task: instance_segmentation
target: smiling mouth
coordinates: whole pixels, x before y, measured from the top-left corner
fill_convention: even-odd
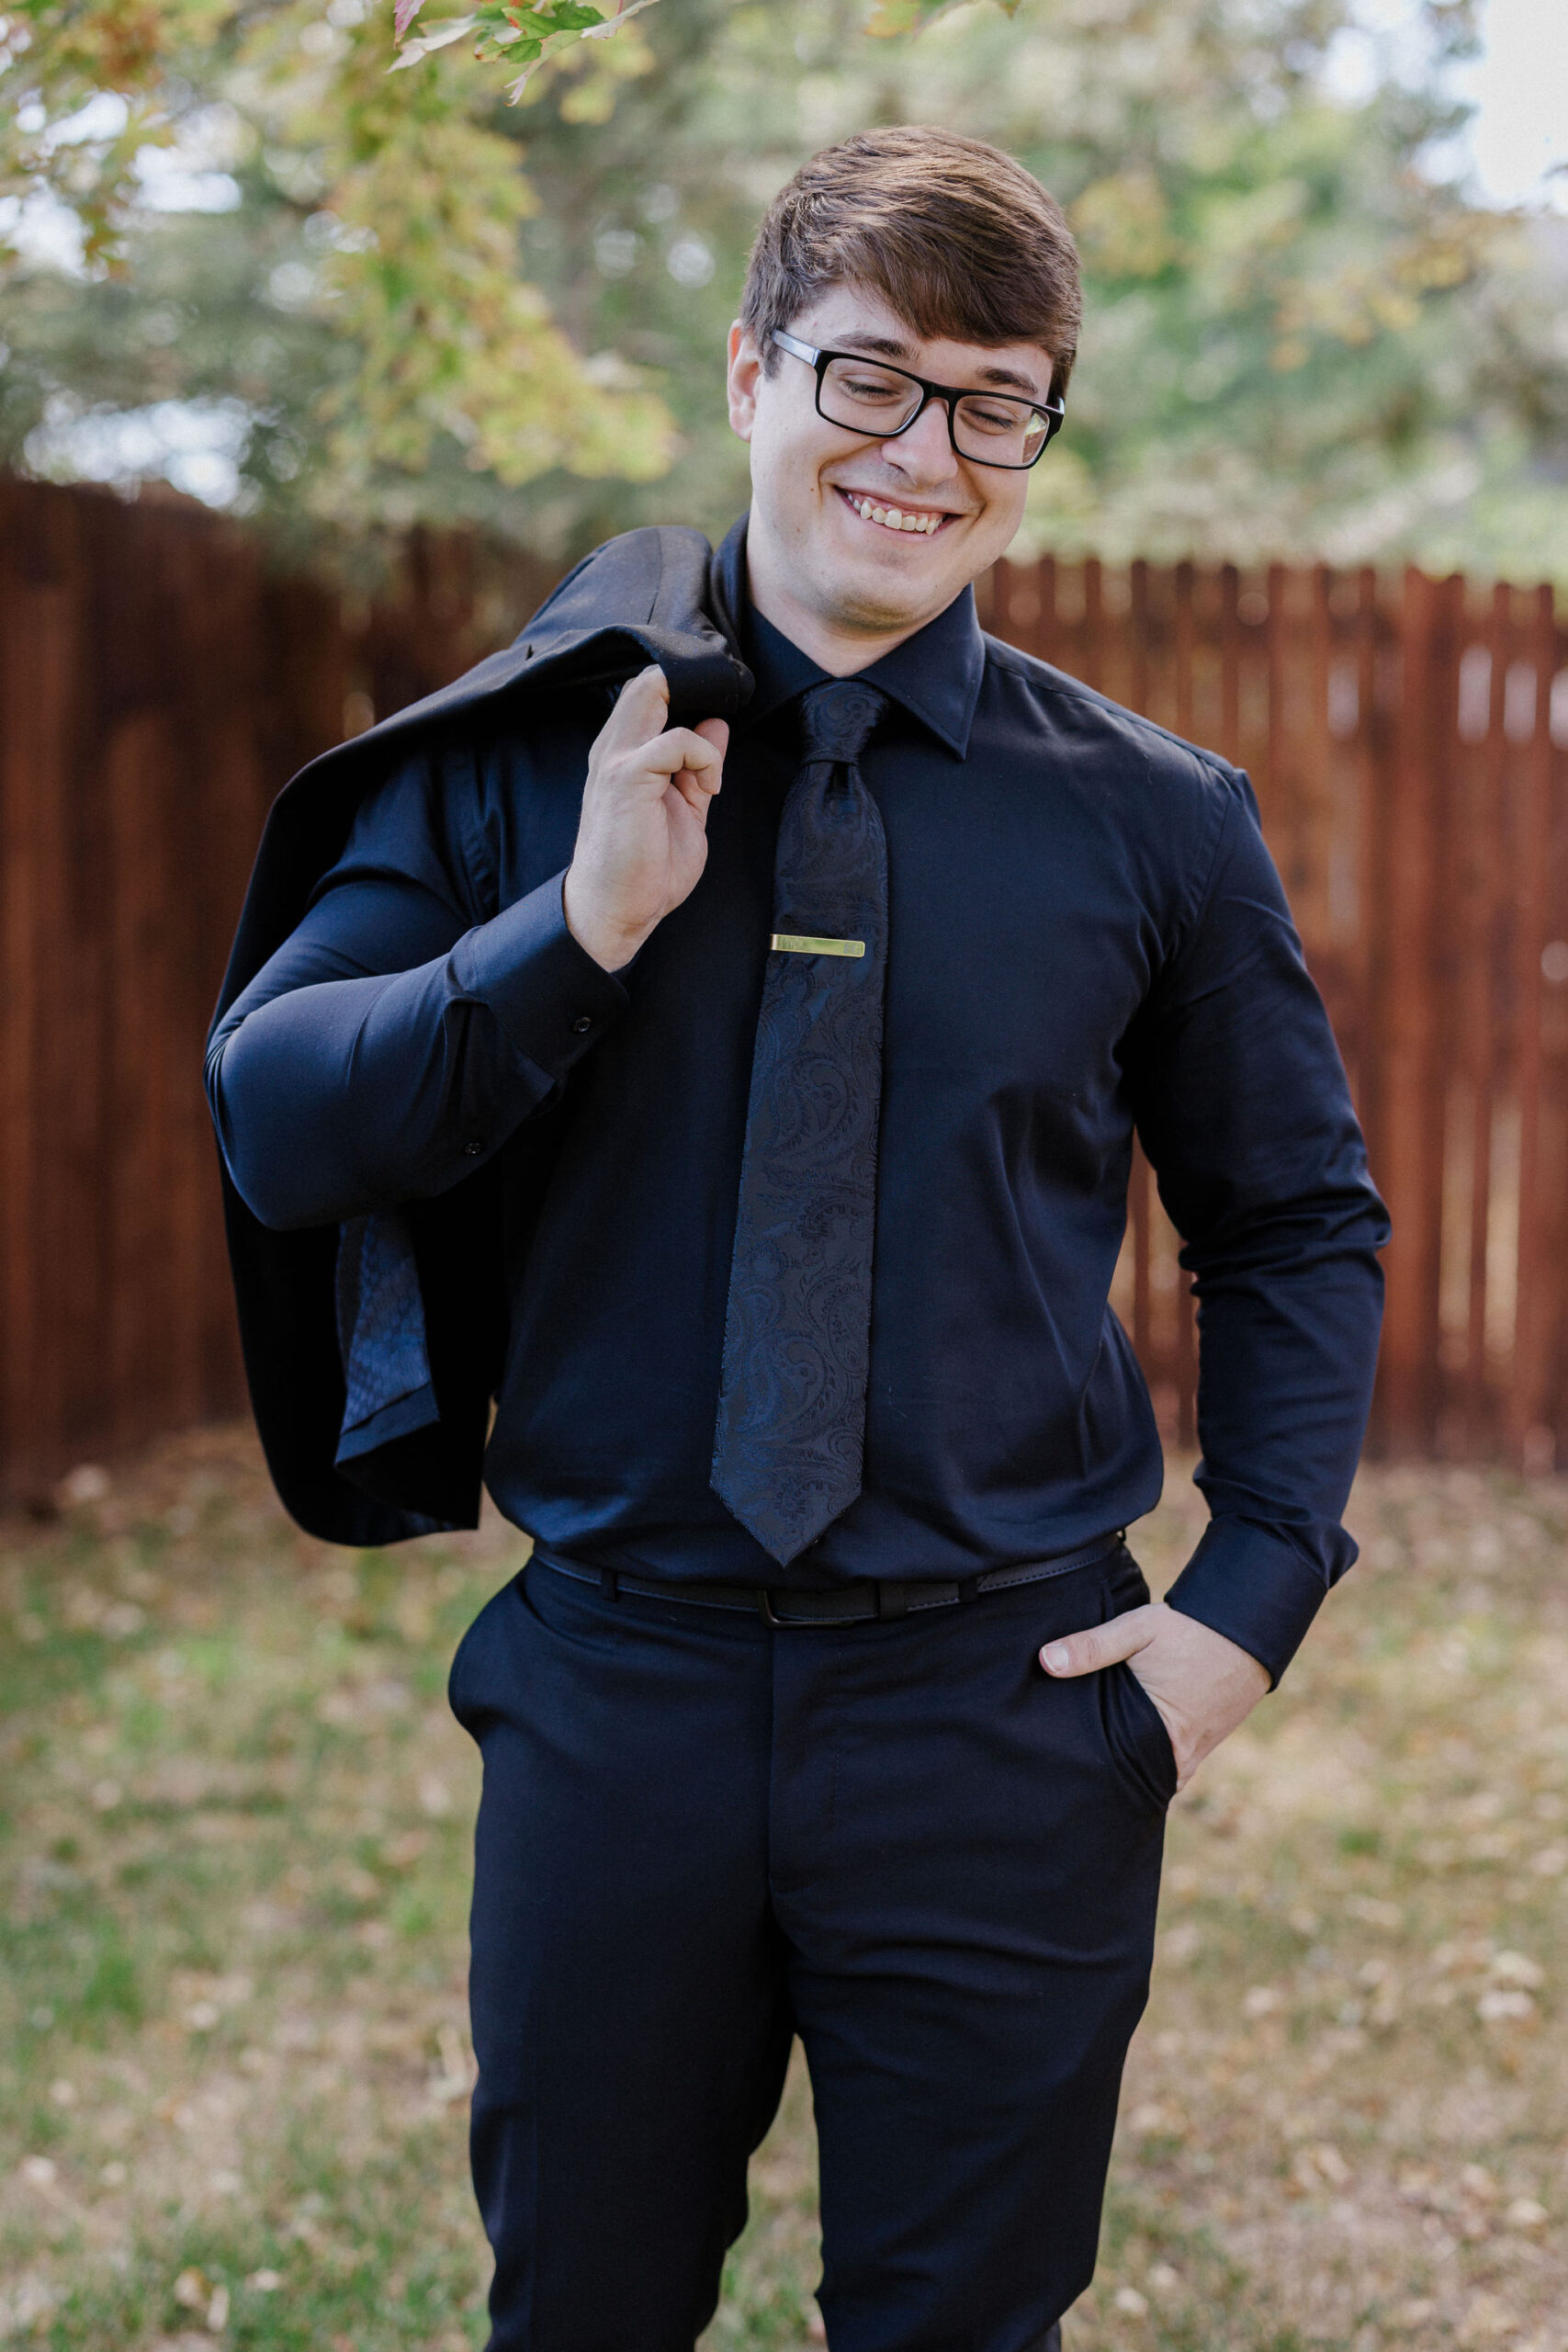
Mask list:
[[[862,520],[885,529],[904,534],[935,536],[945,522],[955,518],[944,512],[904,509],[837,486],[841,498]]]

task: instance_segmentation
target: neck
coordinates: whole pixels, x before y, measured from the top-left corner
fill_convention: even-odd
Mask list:
[[[823,614],[795,594],[781,577],[765,544],[758,545],[750,538],[747,552],[748,587],[752,607],[831,677],[853,675],[885,657],[924,626],[929,616],[889,628],[864,628]]]

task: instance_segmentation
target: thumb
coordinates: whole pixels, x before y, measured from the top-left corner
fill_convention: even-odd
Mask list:
[[[729,734],[728,722],[722,718],[715,718],[699,721],[692,730],[717,750],[722,757],[727,749]]]
[[[1067,1679],[1100,1670],[1133,1657],[1152,1640],[1156,1627],[1153,1607],[1144,1606],[1126,1612],[1104,1623],[1055,1639],[1039,1651],[1040,1665],[1055,1679]]]

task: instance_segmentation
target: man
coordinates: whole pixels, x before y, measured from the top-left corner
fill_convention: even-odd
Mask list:
[[[969,583],[1006,549],[1063,403],[1077,336],[1077,263],[1057,207],[1004,154],[935,130],[856,137],[810,163],[768,212],[730,345],[730,420],[751,449],[753,506],[710,564],[694,534],[639,532],[589,559],[508,655],[297,780],[269,828],[209,1057],[253,1388],[279,1486],[308,1525],[362,1542],[473,1518],[479,1473],[536,1550],[463,1640],[451,1692],[485,1755],[473,1921],[475,2179],[495,2257],[495,2352],[688,2352],[706,2322],[795,2033],[810,2064],[820,2145],[826,2331],[835,2352],[1043,2352],[1090,2274],[1123,2052],[1146,1996],[1165,1804],[1279,1675],[1354,1549],[1339,1525],[1371,1390],[1385,1231],[1332,1040],[1239,775],[977,630]],[[1212,1525],[1165,1604],[1153,1605],[1120,1532],[1158,1498],[1160,1451],[1144,1385],[1109,1304],[1135,1126],[1156,1168],[1201,1299],[1200,1419]]]

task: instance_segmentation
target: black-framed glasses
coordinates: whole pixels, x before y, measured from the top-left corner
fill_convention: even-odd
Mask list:
[[[772,342],[813,368],[816,378],[816,411],[827,423],[878,439],[894,439],[912,427],[931,400],[939,401],[947,410],[954,452],[972,463],[1008,469],[1027,469],[1036,463],[1065,420],[1065,402],[1060,399],[1040,402],[1005,394],[940,385],[864,355],[813,347],[780,330],[773,331]]]

